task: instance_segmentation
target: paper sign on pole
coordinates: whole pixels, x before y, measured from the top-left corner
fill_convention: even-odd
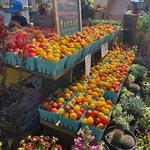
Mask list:
[[[101,52],[102,58],[107,54],[109,50],[108,49],[108,43],[106,43],[102,45],[101,48]]]
[[[87,76],[90,74],[91,68],[91,54],[88,54],[85,58],[85,72]]]

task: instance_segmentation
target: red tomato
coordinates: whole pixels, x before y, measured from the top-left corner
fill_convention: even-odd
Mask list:
[[[107,117],[105,116],[100,119],[101,120],[101,124],[102,123],[105,125],[109,124],[110,119]]]
[[[92,113],[92,116],[95,118],[99,117],[98,116],[98,112],[94,110]]]
[[[92,111],[90,110],[89,109],[86,113],[87,118],[88,117],[92,115]]]
[[[83,114],[84,111],[84,108],[80,108],[80,110]]]
[[[95,124],[97,125],[97,124],[101,123],[101,119],[97,117],[95,120]]]
[[[112,105],[112,101],[110,100],[106,100],[106,102],[108,105]]]
[[[59,102],[57,104],[59,109],[62,105],[63,104]]]
[[[56,108],[52,108],[51,111],[52,112],[57,112],[57,109]]]
[[[58,104],[56,102],[54,103],[53,104],[53,108],[59,108]]]
[[[79,111],[76,113],[77,115],[78,120],[80,117],[81,119],[81,117],[83,113],[80,111]]]
[[[49,105],[49,103],[48,102],[44,102],[43,104],[43,108],[46,109]]]
[[[79,102],[81,103],[77,103],[80,105],[82,105],[82,102]]]

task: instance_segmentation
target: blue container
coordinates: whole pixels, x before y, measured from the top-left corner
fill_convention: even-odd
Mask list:
[[[77,61],[82,58],[83,48],[82,48],[70,56],[66,57],[65,68],[67,68],[67,69],[73,64]]]
[[[16,54],[18,53],[10,52],[6,52],[5,56],[4,57],[4,61],[5,63],[10,65],[15,66],[19,64],[20,64],[22,59]]]
[[[99,141],[101,140],[105,131],[105,129],[102,130],[97,128],[93,126],[88,126],[90,125],[84,124],[82,121],[81,123],[81,128],[84,128],[86,126],[90,127],[88,128],[93,132],[91,133],[94,137],[95,135],[96,140]]]
[[[112,100],[113,104],[115,104],[116,103],[118,98],[118,94],[116,93],[110,92],[112,91],[105,90],[103,97],[108,100]]]
[[[40,115],[40,119],[47,121],[51,123],[57,123],[59,119],[58,114],[53,112],[50,112],[40,108],[38,108],[39,113]]]
[[[80,124],[80,120],[78,121],[65,118],[63,116],[59,116],[60,124],[61,126],[70,130],[74,132],[77,132],[79,130]]]
[[[85,116],[85,112],[84,112],[80,119],[78,121],[76,120],[72,120],[68,118],[64,118],[64,117],[59,115],[60,124],[61,126],[70,130],[74,132],[77,132],[79,130],[81,123],[82,118]],[[65,107],[65,105],[61,106],[64,107]],[[86,112],[86,109],[85,110]]]
[[[41,73],[47,74],[51,76],[55,76],[57,75],[64,70],[65,67],[66,57],[57,62],[51,62],[40,58],[36,58],[37,67],[37,71]]]
[[[98,41],[98,47],[100,47],[104,44],[105,40],[105,37],[99,40]]]
[[[26,61],[25,68],[26,69],[32,71],[37,71],[37,67],[36,60],[37,57],[28,57]]]
[[[86,56],[94,50],[94,46],[92,42],[91,44],[90,44],[83,48],[83,52],[82,57],[85,57]]]

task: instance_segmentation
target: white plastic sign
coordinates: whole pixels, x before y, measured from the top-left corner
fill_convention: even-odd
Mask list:
[[[85,58],[85,72],[87,76],[90,74],[91,68],[91,54],[88,54]]]
[[[101,52],[102,58],[107,54],[109,50],[108,49],[108,43],[106,43],[102,45],[101,48]]]

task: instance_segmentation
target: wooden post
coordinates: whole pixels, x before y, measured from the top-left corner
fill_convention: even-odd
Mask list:
[[[136,27],[137,19],[137,15],[133,14],[125,14],[124,17],[124,23],[123,28],[124,26],[123,39],[123,43],[133,45],[137,44],[136,43]]]

